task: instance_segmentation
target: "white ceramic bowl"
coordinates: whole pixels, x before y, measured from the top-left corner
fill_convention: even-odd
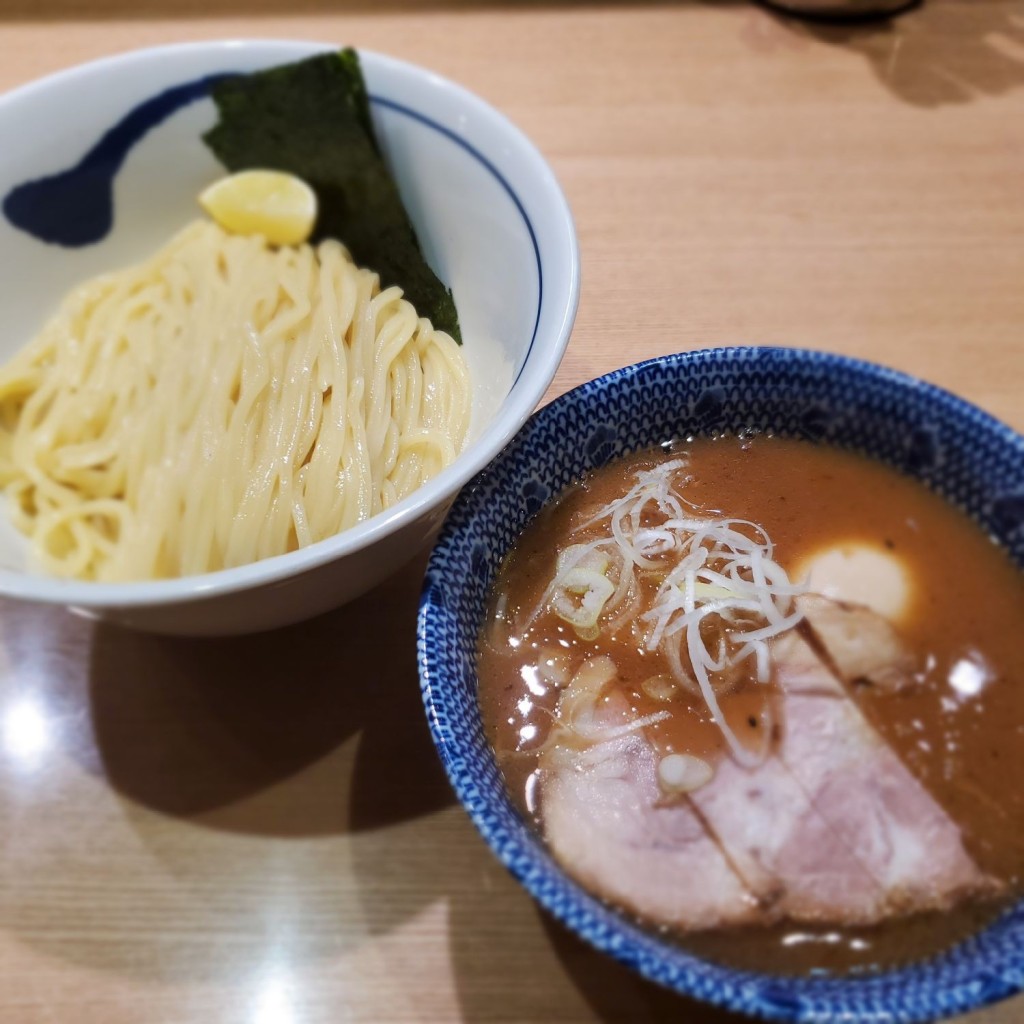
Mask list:
[[[475,388],[470,443],[454,464],[394,508],[347,531],[297,552],[228,570],[172,580],[123,584],[82,583],[49,578],[32,569],[27,543],[0,512],[0,595],[68,606],[84,614],[156,632],[212,635],[260,630],[293,622],[339,605],[369,589],[411,557],[436,530],[457,490],[504,446],[534,409],[552,379],[567,343],[578,301],[579,257],[571,214],[553,173],[535,147],[507,119],[468,91],[426,70],[374,53],[360,52],[375,128],[429,262],[454,293]],[[5,328],[0,337],[0,361],[28,342],[70,287],[96,273],[140,260],[198,214],[195,198],[202,186],[224,173],[199,137],[216,119],[213,102],[205,96],[185,105],[145,132],[128,153],[113,181],[114,227],[100,243],[75,248],[41,242],[0,216],[0,300]],[[168,90],[220,72],[248,71],[293,61],[328,48],[317,44],[260,40],[186,44],[132,52],[62,72],[0,97],[0,198],[20,184],[71,168],[134,109]]]

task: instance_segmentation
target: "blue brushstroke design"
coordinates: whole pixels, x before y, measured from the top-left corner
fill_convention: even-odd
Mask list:
[[[233,73],[217,73],[173,87],[139,104],[103,135],[75,166],[59,173],[19,184],[3,200],[3,213],[13,225],[43,242],[73,248],[88,246],[102,241],[111,230],[113,222],[113,182],[129,152],[148,132],[183,107],[208,96],[212,87],[226,78],[235,77]]]

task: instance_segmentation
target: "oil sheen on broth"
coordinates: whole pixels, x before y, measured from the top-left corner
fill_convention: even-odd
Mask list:
[[[936,952],[976,928],[1018,891],[1024,867],[1024,794],[1015,783],[1024,768],[1024,655],[1015,631],[1024,617],[1024,584],[1019,570],[967,517],[899,473],[858,456],[798,441],[762,436],[701,439],[628,457],[591,476],[540,512],[502,567],[479,649],[480,703],[486,729],[513,795],[569,871],[592,891],[711,958],[756,968],[862,970]]]

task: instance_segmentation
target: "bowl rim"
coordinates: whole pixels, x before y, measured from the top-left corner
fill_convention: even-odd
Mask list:
[[[493,854],[544,909],[585,942],[656,983],[718,1007],[762,1019],[813,1024],[840,1020],[849,1024],[921,1024],[974,1010],[1024,991],[1024,947],[1014,951],[1012,968],[1000,974],[977,957],[952,981],[930,990],[931,1003],[924,1005],[919,992],[907,993],[908,973],[934,970],[942,959],[980,939],[1009,918],[1024,914],[1024,897],[1010,904],[996,919],[947,950],[921,960],[866,973],[785,975],[730,967],[694,954],[680,946],[670,946],[670,955],[653,963],[630,944],[657,940],[652,930],[630,920],[628,913],[605,903],[572,878],[544,849],[543,841],[515,810],[523,830],[533,838],[526,842],[493,820],[494,798],[467,773],[463,762],[478,753],[480,742],[493,758],[482,731],[461,731],[442,724],[451,716],[437,706],[448,682],[443,653],[434,655],[429,633],[447,631],[442,621],[457,600],[458,590],[447,589],[439,602],[433,578],[450,556],[462,530],[472,522],[475,494],[496,502],[505,485],[491,486],[508,459],[563,410],[584,407],[591,396],[626,383],[651,368],[666,367],[679,376],[698,359],[775,357],[790,371],[811,366],[831,366],[867,379],[923,394],[986,427],[1024,459],[1024,435],[958,395],[906,372],[856,357],[802,347],[740,346],[707,348],[664,354],[618,368],[575,387],[533,413],[513,443],[462,490],[453,504],[428,561],[417,616],[417,664],[422,698],[431,736],[456,796]],[[884,987],[886,1001],[869,1010],[842,1005],[842,999],[852,1000],[869,983]],[[543,881],[552,866],[570,894],[568,901]],[[602,926],[605,914],[616,919],[613,931]],[[797,994],[796,986],[811,986],[813,992]]]
[[[496,175],[524,217],[536,252],[538,273],[543,276],[534,337],[496,417],[487,424],[455,461],[396,505],[333,536],[297,550],[239,566],[202,574],[163,579],[111,583],[73,580],[0,567],[0,595],[45,604],[71,605],[80,609],[139,608],[180,605],[284,581],[372,546],[450,499],[504,447],[540,401],[554,377],[566,349],[578,308],[580,289],[579,245],[571,209],[554,171],[535,143],[506,115],[466,87],[426,67],[372,50],[355,47],[370,80],[376,71],[422,79],[458,101],[500,132],[504,150],[488,156],[425,110],[376,95],[385,106],[396,107],[431,126],[467,150]],[[9,108],[52,89],[66,89],[78,80],[134,64],[192,56],[266,51],[268,67],[343,46],[317,40],[233,37],[136,48],[64,68],[0,94],[0,117]],[[519,197],[506,180],[498,164],[509,149],[522,159],[545,209],[545,226],[556,242],[557,272],[544,275],[541,247]],[[549,303],[556,327],[540,339],[540,319]],[[565,282],[560,288],[543,287],[556,275]]]

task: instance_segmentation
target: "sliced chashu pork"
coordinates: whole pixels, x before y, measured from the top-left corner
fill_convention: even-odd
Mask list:
[[[755,922],[761,918],[760,907],[687,802],[659,805],[655,750],[640,734],[634,734],[591,746],[584,763],[550,772],[541,789],[541,805],[546,837],[557,857],[585,887],[649,920],[696,930]]]
[[[809,801],[780,760],[772,756],[754,771],[722,758],[711,781],[686,797],[667,802],[658,784],[656,752],[641,730],[624,732],[631,718],[625,698],[614,694],[587,711],[586,731],[595,741],[577,750],[578,737],[550,745],[542,756],[541,813],[547,839],[559,860],[587,887],[649,919],[695,930],[733,924],[770,921],[783,917],[859,922],[875,921],[885,913],[885,895]],[[561,702],[562,719],[579,719],[579,685],[586,689],[595,660],[582,670]]]
[[[886,895],[807,796],[781,759],[771,756],[756,768],[744,768],[723,755],[710,782],[688,796],[745,883],[760,901],[765,919],[785,918],[860,923],[874,922],[886,914]]]
[[[573,753],[556,744],[542,757],[541,808],[547,839],[560,860],[588,887],[652,920],[692,929],[782,918],[867,924],[897,913],[949,906],[962,896],[991,890],[994,886],[965,851],[959,829],[903,765],[854,704],[833,671],[796,631],[777,641],[774,651],[780,693],[775,704],[780,733],[772,756],[750,770],[722,756],[710,781],[683,799],[666,804],[657,782],[657,755],[641,731],[623,733],[630,714],[623,698],[604,700],[592,723],[600,723],[592,743]]]
[[[867,683],[891,692],[902,690],[913,684],[913,676],[917,660],[907,647],[890,621],[871,609],[861,605],[834,600],[808,593],[797,600],[815,642],[829,665],[847,684]]]
[[[994,886],[965,850],[960,829],[916,779],[862,713],[832,671],[796,630],[777,640],[773,653],[780,692],[781,728],[778,755],[816,808],[885,893],[891,913],[948,907],[966,894],[988,891]]]
[[[753,922],[760,918],[759,906],[693,810],[685,801],[664,805],[658,785],[656,753],[641,731],[622,732],[630,717],[628,703],[618,694],[585,707],[587,735],[591,742],[582,749],[560,744],[549,746],[541,758],[540,808],[546,837],[556,856],[579,881],[596,893],[652,921],[698,929]],[[570,684],[569,701],[563,696],[562,707],[578,702]]]

